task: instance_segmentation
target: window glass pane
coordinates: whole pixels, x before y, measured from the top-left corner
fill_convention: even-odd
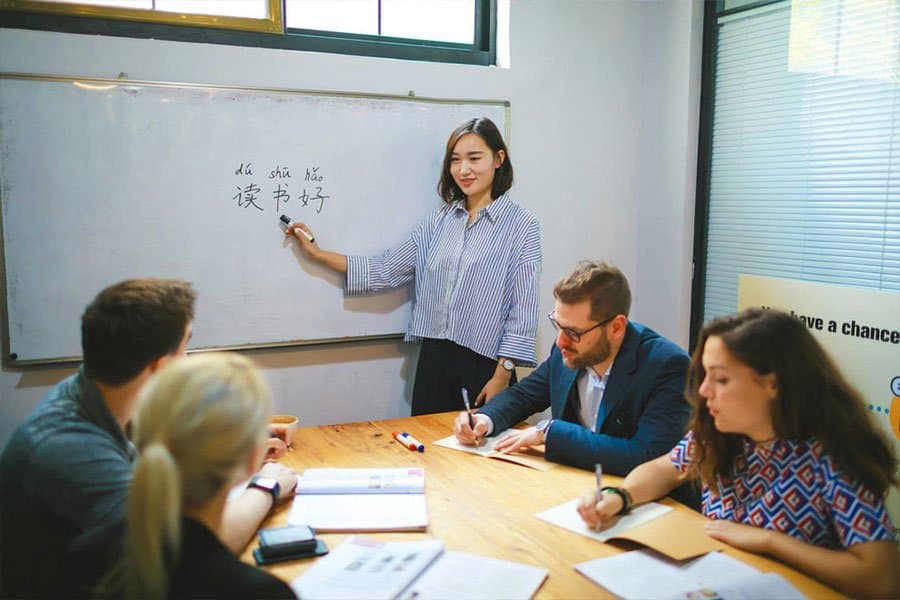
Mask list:
[[[900,80],[896,49],[900,43],[900,2],[896,0],[822,0],[810,3],[794,0],[721,18],[717,48],[712,140],[704,321],[737,310],[737,274],[753,274],[900,292]]]
[[[475,0],[382,0],[382,35],[389,36],[470,44],[474,43],[475,9]]]
[[[161,11],[191,14],[199,14],[263,19],[268,18],[268,0],[156,0],[156,9]]]
[[[341,0],[337,2],[333,0],[286,0],[285,7],[285,19],[287,28],[297,28],[374,35],[378,35],[378,0]]]
[[[109,7],[136,9],[153,9],[153,0],[36,0],[38,1],[63,4],[82,4]]]

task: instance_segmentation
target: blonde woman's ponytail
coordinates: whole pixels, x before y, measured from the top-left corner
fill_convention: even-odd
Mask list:
[[[151,443],[144,448],[135,468],[127,505],[127,527],[129,534],[126,538],[125,553],[125,589],[127,598],[145,598],[149,600],[161,600],[167,596],[168,568],[176,560],[179,550],[182,488],[178,465],[166,446],[161,443]]]

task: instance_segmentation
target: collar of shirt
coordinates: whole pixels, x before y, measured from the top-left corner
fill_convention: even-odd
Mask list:
[[[479,212],[483,212],[492,223],[496,223],[509,208],[512,204],[508,194],[505,193],[494,200]],[[453,211],[461,211],[467,213],[464,201],[458,200],[454,202]]]
[[[110,411],[98,387],[86,374],[83,365],[79,369],[78,375],[75,383],[79,389],[79,401],[89,417],[94,423],[109,432],[132,456],[135,452],[134,445],[127,437]]]
[[[584,425],[592,431],[596,429],[596,422],[600,404],[602,403],[611,367],[611,365],[602,376],[598,377],[595,371],[589,367],[583,369],[579,376],[578,386],[581,403],[581,415]]]

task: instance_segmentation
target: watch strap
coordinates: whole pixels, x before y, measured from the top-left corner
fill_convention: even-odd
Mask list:
[[[272,478],[255,475],[250,480],[247,487],[259,489],[271,494],[273,501],[273,506],[277,503],[280,493],[280,486],[278,481]]]
[[[609,486],[601,489],[601,493],[614,494],[619,496],[623,504],[622,508],[615,515],[624,515],[629,513],[633,506],[633,499],[630,493],[627,489],[620,487],[613,487]]]

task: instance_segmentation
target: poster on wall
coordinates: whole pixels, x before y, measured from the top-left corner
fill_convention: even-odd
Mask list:
[[[889,438],[893,441],[895,454],[900,460],[900,294],[827,284],[740,274],[738,290],[738,310],[752,307],[775,308],[792,314],[805,323],[842,371],[845,378],[860,392],[875,422],[889,433]],[[900,527],[900,490],[893,488],[887,499],[888,509],[896,527]]]

